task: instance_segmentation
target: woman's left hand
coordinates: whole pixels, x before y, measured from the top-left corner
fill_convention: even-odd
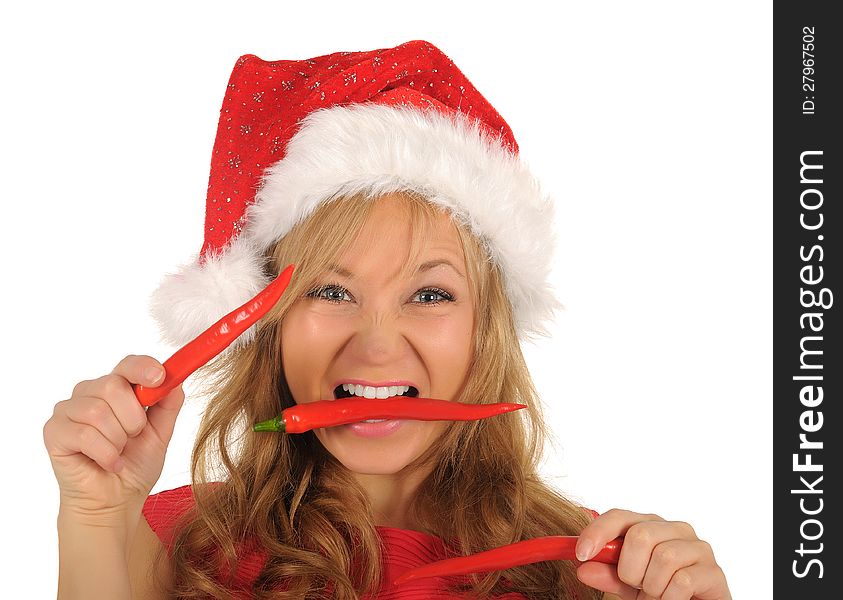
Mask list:
[[[618,565],[611,565],[594,562],[585,562],[578,568],[577,575],[582,582],[599,590],[619,596],[623,600],[731,600],[731,595],[723,572],[717,563],[710,545],[699,539],[691,526],[686,522],[667,521],[655,515],[641,514],[615,508],[595,518],[581,533],[577,548],[578,559],[587,561],[610,540],[620,536],[624,537]]]

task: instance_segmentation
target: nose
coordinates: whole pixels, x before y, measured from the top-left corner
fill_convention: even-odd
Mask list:
[[[353,355],[355,359],[361,362],[374,365],[387,364],[404,355],[408,348],[409,344],[403,332],[397,317],[393,315],[388,316],[382,315],[362,319],[353,334],[347,348]]]

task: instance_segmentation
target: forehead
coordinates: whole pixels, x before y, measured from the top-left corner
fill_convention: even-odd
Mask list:
[[[358,234],[349,241],[338,257],[341,265],[362,264],[376,265],[379,261],[383,267],[401,265],[403,271],[432,261],[443,260],[453,263],[460,272],[464,272],[465,260],[461,240],[454,222],[448,214],[438,210],[432,210],[396,194],[382,197],[375,200]]]

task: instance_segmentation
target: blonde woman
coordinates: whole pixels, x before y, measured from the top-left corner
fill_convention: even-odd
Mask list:
[[[598,516],[543,483],[537,473],[545,432],[539,405],[519,342],[539,333],[557,304],[546,282],[552,237],[550,203],[518,157],[518,147],[507,124],[446,56],[429,43],[417,41],[384,50],[334,54],[301,61],[264,61],[248,54],[237,61],[226,93],[213,155],[206,210],[205,243],[197,260],[166,279],[154,298],[154,309],[170,342],[182,344],[258,291],[287,264],[297,265],[292,282],[277,306],[203,373],[212,392],[194,448],[192,485],[148,496],[161,472],[166,450],[184,395],[179,388],[145,412],[133,394],[132,385],[158,386],[165,375],[161,363],[149,356],[126,356],[108,376],[78,384],[69,400],[58,403],[43,432],[59,485],[60,598],[548,598],[644,598],[729,600],[729,588],[711,550],[687,524],[617,509]],[[357,423],[288,435],[254,433],[249,426],[295,404],[351,396],[383,398],[396,395],[436,398],[469,403],[521,402],[527,409],[475,422],[392,420]],[[540,562],[501,572],[415,581],[396,588],[390,582],[414,566],[541,536],[579,535],[578,562]],[[625,543],[617,566],[588,561],[605,543],[622,535]]]

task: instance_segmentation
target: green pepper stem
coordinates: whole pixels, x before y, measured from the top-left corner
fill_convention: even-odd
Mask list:
[[[253,431],[258,432],[278,432],[285,433],[285,422],[279,415],[271,419],[256,423],[253,427]]]

